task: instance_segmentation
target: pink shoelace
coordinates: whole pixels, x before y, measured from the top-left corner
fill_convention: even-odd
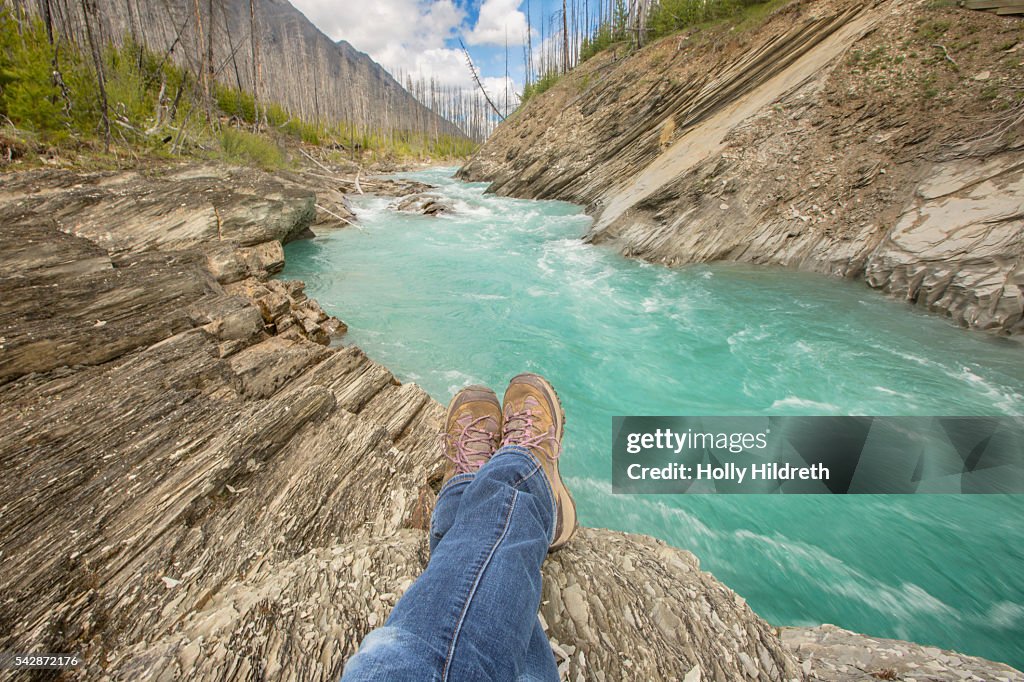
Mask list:
[[[545,432],[535,432],[534,418],[535,414],[531,407],[539,407],[538,403],[530,397],[524,401],[524,409],[517,411],[510,411],[505,414],[504,435],[501,445],[514,445],[534,449],[542,453],[551,460],[555,460],[559,458],[561,451],[561,444],[554,432],[554,428],[550,428]],[[554,448],[544,447],[549,444]]]
[[[447,458],[454,463],[456,473],[466,473],[478,470],[482,464],[488,460],[493,453],[493,443],[494,431],[483,428],[480,425],[488,421],[496,428],[495,420],[487,415],[471,420],[467,416],[455,422],[463,428],[456,436],[446,433],[440,434],[441,444]]]

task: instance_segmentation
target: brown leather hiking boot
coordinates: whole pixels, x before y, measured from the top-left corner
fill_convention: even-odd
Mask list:
[[[555,551],[565,546],[577,528],[575,504],[559,473],[558,460],[561,453],[561,443],[564,432],[564,411],[554,389],[549,382],[537,374],[525,373],[512,378],[506,391],[503,403],[503,436],[502,445],[515,445],[527,447],[539,461],[550,484],[556,503],[554,538],[548,551]]]
[[[452,398],[447,410],[441,435],[441,449],[450,462],[445,472],[443,484],[458,473],[475,472],[488,461],[498,447],[501,436],[502,411],[495,392],[487,387],[474,385],[462,389]]]

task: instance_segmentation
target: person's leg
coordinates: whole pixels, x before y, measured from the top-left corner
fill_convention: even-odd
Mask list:
[[[432,557],[437,546],[454,524],[463,494],[476,474],[470,473],[455,475],[442,489],[438,496],[431,519],[430,536],[430,552]],[[516,679],[520,682],[553,680],[558,678],[557,666],[552,653],[549,640],[541,625],[539,618],[534,618],[535,624],[528,647]]]
[[[575,508],[557,470],[565,419],[553,388],[540,376],[525,374],[511,380],[502,409],[492,392],[474,386],[453,398],[445,418],[446,454],[453,462],[435,507],[431,528],[431,558],[426,570],[401,598],[384,626],[370,633],[345,668],[343,680],[558,680],[553,654],[537,617],[541,593],[541,566],[548,552],[566,544],[576,528]],[[491,457],[500,432],[504,432],[503,448]]]
[[[443,485],[439,493],[431,516],[429,544],[430,555],[433,556],[436,546],[452,527],[457,516],[463,494],[476,475],[473,471],[455,475]]]
[[[462,488],[454,521],[435,546],[426,570],[397,603],[385,626],[369,634],[345,668],[344,680],[514,680],[521,674],[557,680],[551,649],[538,650],[541,638],[546,645],[537,617],[541,593],[541,566],[547,554],[554,529],[554,497],[539,462],[526,448],[511,446],[500,450],[467,485],[453,479],[442,492],[437,504],[443,516],[447,509],[446,494]]]
[[[552,682],[560,679],[556,661],[547,635],[544,631],[538,617],[533,617],[534,624],[531,637],[525,657],[517,673],[516,682]]]

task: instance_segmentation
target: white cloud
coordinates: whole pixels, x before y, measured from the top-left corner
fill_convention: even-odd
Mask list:
[[[507,38],[508,46],[518,46],[523,44],[527,30],[527,22],[525,14],[519,11],[520,0],[484,0],[479,12],[478,20],[472,31],[467,34],[466,40],[469,45],[489,45],[504,46]]]
[[[465,12],[451,0],[366,0],[358,2],[331,0],[293,0],[294,5],[322,31],[334,40],[345,40],[390,70],[400,69],[416,78],[433,76],[440,82],[449,85],[465,84],[469,76],[460,51],[444,47],[446,40],[456,35],[466,18]]]
[[[511,77],[507,80],[507,91],[506,88],[506,79],[502,76],[498,77],[486,77],[482,78],[483,85],[491,99],[503,114],[506,110],[506,91],[508,96],[507,111],[510,113],[515,109],[519,102],[518,95],[522,89]]]
[[[420,76],[428,79],[433,77],[438,84],[463,87],[473,87],[472,78],[462,51],[444,48],[426,50],[413,56],[411,62],[401,66],[415,79]]]
[[[466,43],[474,46],[476,67],[488,74],[495,71],[484,68],[478,48],[485,45],[504,45],[506,24],[510,48],[522,45],[526,29],[526,16],[517,10],[518,0],[484,0],[475,26],[468,32],[466,12],[453,0],[291,0],[318,28],[334,40],[344,39],[396,75],[411,76],[414,81],[434,79],[437,85],[461,89],[468,96],[475,96],[478,89],[472,78],[461,49],[448,47],[447,42],[464,32]],[[484,85],[491,99],[503,113],[506,109],[506,79],[502,76],[482,76]],[[515,108],[522,88],[511,76],[508,80],[508,112]],[[502,72],[504,57],[500,54],[499,59]],[[485,54],[494,48],[485,48]],[[518,53],[512,52],[513,60]]]

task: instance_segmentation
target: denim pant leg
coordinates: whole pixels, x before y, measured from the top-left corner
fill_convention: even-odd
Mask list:
[[[475,479],[475,473],[457,474],[447,481],[439,494],[431,517],[429,542],[430,556],[433,557],[437,545],[454,525],[461,503],[462,497],[467,487]]]
[[[432,523],[432,555],[426,570],[399,601],[385,625],[369,634],[347,665],[342,680],[434,680],[459,682],[463,680],[558,680],[553,656],[537,617],[541,593],[541,570],[554,528],[554,501],[548,481],[533,456],[523,447],[502,448],[468,483],[451,480],[439,498],[435,516],[453,511],[447,496],[458,506],[449,529],[434,536],[434,529],[441,531],[446,522]]]
[[[452,477],[438,496],[432,516],[430,530],[430,551],[432,557],[437,545],[451,528],[455,521],[463,494],[476,474],[466,473]],[[559,679],[556,665],[548,638],[541,625],[539,618],[535,618],[535,624],[526,655],[517,672],[516,682],[550,681]]]

